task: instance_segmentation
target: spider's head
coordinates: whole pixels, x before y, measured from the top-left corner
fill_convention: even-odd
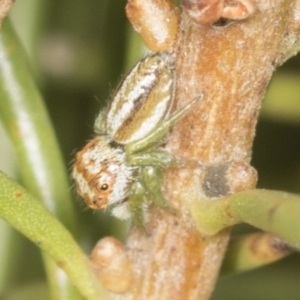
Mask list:
[[[133,169],[125,164],[125,154],[122,148],[112,146],[111,140],[106,136],[98,136],[88,143],[81,151],[77,153],[73,170],[73,176],[78,194],[83,197],[87,205],[93,209],[104,209],[109,205],[122,202],[128,197],[133,179]]]

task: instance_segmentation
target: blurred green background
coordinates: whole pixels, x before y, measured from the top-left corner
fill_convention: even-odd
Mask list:
[[[70,172],[75,152],[81,148],[93,135],[93,122],[100,109],[108,100],[113,88],[129,67],[143,55],[144,49],[138,37],[132,30],[125,16],[125,0],[56,1],[42,0],[22,0],[15,3],[10,15],[13,24],[26,49],[37,83],[44,98],[63,154],[65,164]],[[264,101],[254,144],[252,163],[259,173],[258,187],[300,193],[300,56],[291,59],[276,72]],[[9,251],[0,245],[0,300],[25,299],[47,299],[47,290],[41,257],[37,248],[19,234],[7,228],[4,222],[0,220],[0,234],[3,245],[8,245]],[[300,256],[295,254],[277,263],[254,271],[219,278],[213,300],[241,299],[246,300],[263,300],[300,299]],[[122,239],[128,225],[116,220],[104,213],[96,213],[86,209],[82,201],[74,194],[74,203],[76,207],[81,228],[82,244],[88,252],[98,239],[105,235],[114,234]],[[14,151],[4,130],[0,128],[0,169],[18,179],[18,169]],[[255,230],[249,226],[241,225],[234,229],[234,235]],[[4,243],[6,237],[10,239],[10,243]]]

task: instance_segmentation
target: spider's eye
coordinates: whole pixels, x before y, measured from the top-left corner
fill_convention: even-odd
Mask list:
[[[109,186],[107,185],[109,184],[104,184],[101,186],[101,190],[105,191],[106,190],[107,190]]]

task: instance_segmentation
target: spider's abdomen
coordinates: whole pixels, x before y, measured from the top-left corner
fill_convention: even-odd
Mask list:
[[[171,54],[165,53],[157,53],[147,57],[138,63],[124,79],[117,88],[112,101],[107,112],[106,121],[106,127],[107,133],[115,141],[120,144],[127,144],[143,138],[150,132],[163,120],[167,117],[172,106],[174,89],[173,85],[174,81],[173,58]]]
[[[128,196],[130,192],[130,188],[135,176],[134,177],[135,168],[125,165],[125,153],[123,148],[111,146],[111,140],[106,136],[98,136],[89,142],[76,156],[73,172],[73,177],[75,180],[76,190],[84,199],[88,206],[94,209],[103,209],[112,204],[124,201]]]

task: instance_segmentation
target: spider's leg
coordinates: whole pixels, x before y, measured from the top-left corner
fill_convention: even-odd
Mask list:
[[[170,118],[158,123],[156,127],[151,131],[143,138],[137,141],[134,141],[125,145],[124,147],[125,151],[128,155],[141,151],[152,148],[161,144],[163,139],[171,128],[174,125],[190,110],[191,106],[197,102],[198,100],[202,99],[202,95],[199,95],[190,102],[184,107],[170,116]]]
[[[135,225],[141,229],[145,230],[144,217],[144,210],[147,209],[146,206],[147,204],[145,200],[146,200],[146,191],[144,187],[138,179],[137,181],[132,184],[130,195],[128,200],[130,209],[132,215],[132,219]]]
[[[147,192],[151,198],[151,202],[153,203],[162,209],[168,210],[168,211],[172,212],[173,210],[169,205],[162,192],[161,187],[163,183],[163,173],[161,168],[160,168],[148,166],[142,169],[141,179]]]
[[[174,167],[178,167],[179,166],[177,161],[173,159],[170,153],[165,150],[161,148],[157,148],[159,149],[153,149],[146,151],[144,151],[126,156],[126,161],[128,165],[137,166],[150,166],[164,168]]]
[[[101,135],[106,134],[106,109],[102,109],[104,110],[101,110],[96,119],[94,125],[94,130],[96,134],[100,134]]]

